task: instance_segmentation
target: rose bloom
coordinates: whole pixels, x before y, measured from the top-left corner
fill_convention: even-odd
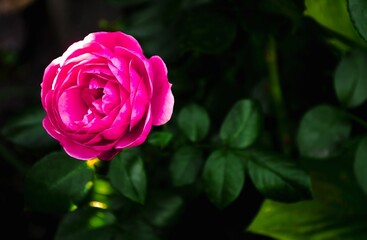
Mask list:
[[[173,111],[174,99],[171,89],[171,85],[168,81],[166,65],[159,56],[145,57],[141,47],[135,38],[121,32],[92,32],[82,40],[71,45],[62,55],[51,62],[44,71],[43,81],[41,85],[41,99],[46,115],[43,121],[43,125],[48,134],[60,142],[65,151],[72,157],[82,160],[92,159],[97,157],[102,160],[110,160],[123,149],[140,145],[145,141],[152,127],[164,124],[170,120]]]

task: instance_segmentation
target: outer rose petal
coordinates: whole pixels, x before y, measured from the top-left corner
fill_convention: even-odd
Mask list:
[[[122,151],[122,149],[112,149],[109,151],[103,152],[97,156],[99,158],[97,159],[104,160],[109,160],[113,159],[116,155]]]
[[[52,90],[52,86],[55,78],[58,72],[59,67],[59,63],[61,58],[59,57],[52,61],[46,68],[44,72],[43,81],[41,84],[41,98],[43,106],[44,108],[45,106],[45,97],[48,91]]]
[[[89,160],[97,157],[100,153],[100,152],[94,150],[94,149],[84,146],[69,139],[63,139],[59,140],[65,151],[66,152],[72,157],[82,160]]]
[[[63,147],[66,152],[71,156],[78,159],[83,160],[88,160],[96,157],[100,153],[90,148],[88,148],[80,144],[78,144],[57,132],[52,124],[47,117],[43,120],[43,125],[45,129],[51,136],[59,141]]]
[[[144,122],[139,122],[141,123],[132,130],[132,131],[128,133],[119,140],[116,145],[117,148],[124,148],[137,146],[143,143],[146,139],[150,131],[152,126],[151,119],[151,113],[150,109],[148,109],[146,118]]]
[[[130,35],[121,32],[115,31],[117,32],[100,32],[92,33],[85,37],[83,41],[92,42],[97,42],[113,51],[116,46],[120,46],[131,50],[140,55],[144,54],[143,53],[143,52],[140,45],[136,39]]]
[[[141,119],[146,113],[147,106],[149,101],[148,98],[146,88],[141,78],[135,71],[131,66],[130,69],[130,99],[131,109],[130,130],[134,128],[139,122]]]
[[[167,77],[167,70],[166,66],[163,61],[159,56],[154,56],[150,58],[150,62],[152,66],[153,75],[152,79],[153,83],[153,95],[151,104],[152,108],[152,124],[156,126],[158,125],[162,125],[169,121],[173,113],[174,99],[171,89],[172,84],[169,83]]]
[[[51,123],[48,117],[47,116],[43,119],[42,123],[44,128],[48,134],[52,137],[56,139],[59,139],[60,133],[55,130],[55,126]]]

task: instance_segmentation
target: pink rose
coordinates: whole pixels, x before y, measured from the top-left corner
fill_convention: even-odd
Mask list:
[[[164,124],[170,120],[173,111],[174,99],[167,76],[167,69],[164,62],[159,56],[145,57],[140,45],[134,37],[120,32],[96,32],[88,35],[82,40],[71,45],[62,56],[52,61],[45,70],[41,87],[41,100],[46,113],[43,123],[44,128],[54,138],[59,141],[66,152],[72,157],[83,160],[91,159],[97,157],[102,160],[110,160],[124,148],[128,148],[140,145],[145,141],[153,125],[157,126]]]

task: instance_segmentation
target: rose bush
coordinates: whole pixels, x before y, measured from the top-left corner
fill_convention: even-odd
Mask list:
[[[174,103],[174,99],[168,79],[166,65],[159,56],[145,57],[141,47],[137,40],[131,36],[121,32],[96,32],[88,35],[84,39],[73,44],[59,57],[52,61],[45,70],[41,87],[41,100],[46,113],[43,123],[45,130],[54,138],[59,141],[66,152],[72,157],[83,160],[91,159],[97,157],[102,160],[110,160],[122,149],[139,145],[145,141],[153,125],[163,125],[171,118]]]

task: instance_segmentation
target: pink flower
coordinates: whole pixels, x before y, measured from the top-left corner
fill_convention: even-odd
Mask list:
[[[145,141],[152,127],[164,124],[170,120],[173,111],[174,99],[171,89],[171,85],[168,81],[166,65],[159,56],[145,57],[140,45],[134,37],[120,32],[96,32],[88,35],[84,39],[73,44],[64,52],[62,56],[52,61],[45,70],[41,87],[41,96],[42,104],[46,112],[43,125],[47,132],[58,141],[69,155],[77,159],[86,160],[97,157],[102,160],[110,160],[124,148],[128,148],[140,145]]]

